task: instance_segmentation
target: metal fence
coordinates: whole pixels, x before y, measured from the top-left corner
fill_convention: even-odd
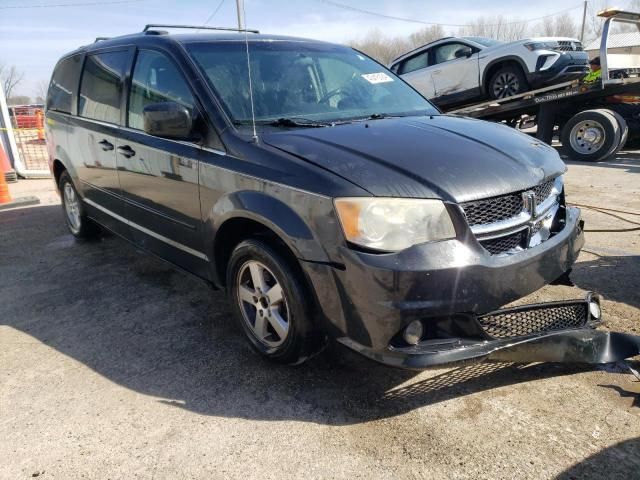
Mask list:
[[[16,173],[23,178],[36,178],[49,177],[48,156],[44,132],[44,110],[42,105],[12,106],[8,108],[1,88],[0,90],[0,143],[9,157]]]
[[[26,170],[32,172],[48,170],[48,157],[44,133],[44,108],[41,106],[15,106],[9,108],[9,112],[13,129],[14,137],[19,155],[23,163]]]

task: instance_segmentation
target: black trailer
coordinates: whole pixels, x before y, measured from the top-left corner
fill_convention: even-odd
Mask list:
[[[607,43],[610,24],[614,21],[634,24],[640,28],[640,14],[610,9],[600,12],[599,16],[606,18],[603,30],[601,49],[602,78],[594,83],[568,82],[527,92],[501,100],[494,100],[453,109],[447,112],[487,120],[503,122],[518,128],[524,120],[533,120],[537,126],[536,138],[550,145],[557,128],[564,153],[574,159],[586,161],[600,161],[618,152],[625,144],[628,138],[640,138],[640,78],[610,79],[607,67]]]

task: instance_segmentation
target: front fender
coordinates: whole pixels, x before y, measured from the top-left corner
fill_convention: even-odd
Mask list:
[[[319,202],[303,192],[299,192],[296,198],[291,203],[295,208],[275,197],[260,191],[246,190],[231,193],[220,198],[209,211],[205,220],[206,238],[213,238],[208,254],[211,258],[215,258],[213,250],[217,240],[217,235],[223,225],[230,220],[240,218],[249,219],[259,223],[273,231],[291,250],[298,259],[320,262],[328,262],[329,258],[320,241],[315,236],[309,223],[316,220]],[[305,217],[304,211],[313,213],[313,218]],[[328,205],[332,205],[329,199],[325,199]],[[310,202],[315,203],[312,208]]]

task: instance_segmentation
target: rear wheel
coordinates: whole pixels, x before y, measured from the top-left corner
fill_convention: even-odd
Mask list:
[[[244,240],[233,250],[227,269],[227,288],[235,318],[255,350],[268,359],[279,363],[294,364],[300,363],[319,351],[322,344],[322,337],[313,322],[313,303],[297,270],[286,257],[262,241],[256,240]]]
[[[68,172],[64,171],[60,176],[58,185],[61,196],[63,208],[67,225],[71,233],[78,238],[88,239],[97,237],[100,231],[97,225],[87,217],[79,195]]]
[[[561,133],[562,151],[573,160],[597,162],[605,159],[614,153],[620,144],[622,134],[620,126],[612,112],[598,109],[583,111],[573,116],[564,126]]]
[[[627,141],[629,133],[629,128],[626,121],[623,116],[616,112],[617,111],[607,109],[606,111],[612,114],[616,119],[620,128],[621,134],[621,138],[617,148],[616,148],[612,154],[616,154],[623,149]]]
[[[527,91],[529,87],[524,74],[520,67],[513,65],[507,65],[499,68],[490,78],[488,89],[489,94],[492,99],[504,99]]]

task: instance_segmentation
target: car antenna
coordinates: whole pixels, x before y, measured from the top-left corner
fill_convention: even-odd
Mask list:
[[[256,128],[254,104],[251,73],[248,36],[248,32],[245,28],[244,32],[245,36],[245,41],[246,53],[248,72],[249,92],[251,108],[252,124],[253,134],[252,138],[253,142],[258,143],[258,138]],[[243,16],[246,22],[246,14],[245,9],[244,2],[242,2]]]

